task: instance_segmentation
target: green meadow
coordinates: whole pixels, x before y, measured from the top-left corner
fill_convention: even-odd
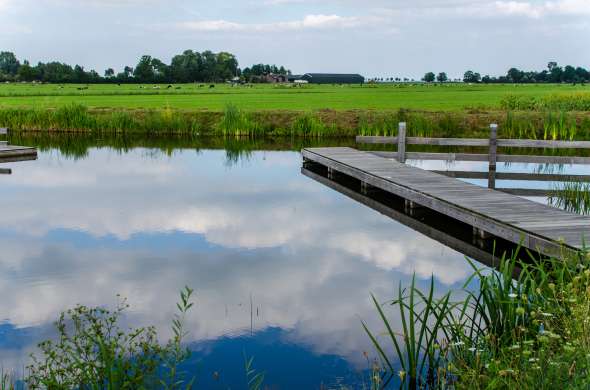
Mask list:
[[[457,111],[477,109],[495,110],[501,109],[501,101],[509,95],[525,99],[536,99],[555,95],[590,94],[590,86],[563,84],[472,84],[455,83],[441,84],[419,84],[311,85],[300,86],[273,84],[244,85],[236,86],[217,84],[213,87],[209,84],[179,84],[175,85],[103,84],[80,85],[72,84],[22,84],[0,84],[0,108],[57,108],[74,103],[83,105],[91,109],[159,109],[200,110],[223,111],[228,104],[233,104],[243,110],[255,111],[280,110],[393,110],[402,109],[437,111]]]

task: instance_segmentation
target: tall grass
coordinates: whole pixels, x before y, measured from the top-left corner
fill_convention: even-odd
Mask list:
[[[28,109],[0,109],[0,126],[17,131],[72,132],[91,132],[99,134],[118,134],[138,133],[150,135],[163,135],[180,134],[200,136],[247,137],[257,138],[282,136],[306,138],[333,137],[352,137],[356,135],[395,136],[398,130],[398,122],[408,122],[408,135],[422,137],[466,137],[486,138],[489,133],[489,123],[499,122],[501,136],[513,138],[556,139],[570,140],[577,139],[590,139],[590,117],[579,113],[569,113],[564,111],[479,113],[463,112],[445,113],[401,110],[393,111],[347,111],[343,112],[326,110],[302,112],[294,111],[263,111],[257,112],[245,111],[233,104],[228,104],[222,112],[174,110],[168,107],[157,110],[90,110],[83,105],[73,104],[55,109],[36,108]]]
[[[396,333],[376,298],[372,295],[373,302],[386,329],[385,333],[390,340],[402,369],[398,373],[402,382],[411,388],[435,387],[440,381],[438,368],[442,366],[442,360],[441,350],[438,339],[446,314],[451,308],[449,292],[441,299],[434,300],[434,281],[432,277],[429,291],[425,295],[415,287],[415,275],[408,291],[403,289],[400,282],[398,293],[398,298],[390,303],[398,307],[402,327],[400,333]],[[396,372],[393,359],[389,358],[386,350],[377,339],[376,334],[370,331],[363,321],[363,327],[371,340],[390,375],[382,382],[385,388],[393,377],[392,373]]]
[[[363,324],[379,355],[384,362],[384,369],[390,377],[399,376],[403,387],[408,389],[429,388],[514,388],[529,389],[586,386],[590,376],[590,263],[585,253],[579,255],[565,254],[558,259],[535,259],[523,264],[517,252],[510,258],[503,258],[497,271],[481,270],[471,263],[474,273],[459,293],[461,298],[454,302],[450,292],[436,299],[432,280],[428,291],[422,292],[412,283],[408,291],[399,287],[396,298],[389,303],[399,312],[401,325],[395,329],[383,306],[373,298],[376,309],[386,331],[378,333],[370,330]],[[393,352],[387,352],[385,339],[394,346]],[[398,361],[401,371],[393,364]]]
[[[233,104],[226,105],[222,119],[218,125],[219,133],[224,136],[256,136],[261,134],[261,125],[256,121],[252,120],[248,114],[244,112],[235,105]]]
[[[507,111],[504,123],[501,128],[501,132],[504,137],[511,138],[537,139],[548,140],[559,140],[572,141],[578,139],[587,139],[590,135],[590,128],[586,127],[588,124],[584,121],[578,121],[575,115],[567,113],[563,111],[557,113],[553,112],[545,112],[542,117],[535,120],[528,115],[520,116],[511,111]]]
[[[550,192],[548,199],[550,204],[568,211],[585,215],[590,215],[590,183],[584,182],[564,182],[556,184]]]

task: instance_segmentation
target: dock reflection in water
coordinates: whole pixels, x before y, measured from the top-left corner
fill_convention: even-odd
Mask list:
[[[383,214],[444,245],[488,266],[496,266],[503,256],[509,258],[518,251],[518,247],[512,243],[497,237],[491,238],[482,238],[475,234],[472,227],[457,220],[432,210],[412,204],[404,199],[387,192],[371,186],[367,186],[352,177],[335,172],[328,173],[326,168],[318,164],[307,162],[302,169],[302,174],[354,200]]]

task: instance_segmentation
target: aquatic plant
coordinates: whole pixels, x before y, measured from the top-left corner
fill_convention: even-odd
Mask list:
[[[572,212],[586,215],[590,214],[590,183],[586,182],[563,182],[554,185],[548,196],[549,204],[563,209]]]
[[[590,278],[589,261],[584,250],[580,255],[565,253],[554,259],[536,259],[529,254],[530,260],[523,262],[517,251],[509,258],[502,257],[497,271],[482,271],[469,261],[475,272],[460,291],[461,299],[452,302],[449,293],[435,300],[432,281],[429,290],[423,292],[416,288],[414,281],[408,291],[399,287],[396,299],[389,303],[397,308],[401,317],[401,329],[393,329],[383,307],[373,298],[379,316],[386,330],[383,335],[394,344],[393,354],[387,351],[383,340],[365,328],[389,376],[399,375],[403,389],[431,388],[515,388],[532,389],[552,387],[557,388],[587,384],[590,377],[590,335],[588,327],[590,320]],[[392,363],[400,360],[401,371]]]
[[[265,378],[265,374],[257,371],[254,367],[254,357],[249,357],[249,358],[244,355],[245,366],[244,367],[246,375],[246,379],[247,385],[248,390],[258,390],[262,388]]]
[[[438,337],[451,306],[449,292],[440,299],[434,299],[434,278],[431,278],[430,290],[425,295],[415,287],[415,275],[408,290],[403,289],[400,282],[398,293],[398,297],[390,304],[398,307],[402,326],[400,333],[394,331],[380,304],[372,294],[371,298],[386,329],[385,336],[389,338],[401,365],[400,378],[410,388],[434,387],[439,381],[438,376],[443,357],[439,343]],[[385,388],[396,373],[394,360],[389,358],[385,348],[377,338],[376,334],[370,331],[363,321],[363,327],[377,350],[379,356],[385,364],[386,372],[390,375],[382,381]]]
[[[321,120],[310,113],[306,113],[297,117],[293,122],[291,126],[291,133],[293,136],[306,137],[313,137],[315,138],[327,135],[330,130]]]
[[[234,104],[231,103],[226,105],[223,116],[218,126],[219,129],[222,135],[227,136],[229,135],[234,136],[249,135],[252,125],[247,115]]]
[[[180,301],[177,305],[178,311],[172,322],[173,338],[163,345],[158,340],[156,330],[152,327],[125,330],[120,324],[121,315],[129,307],[125,300],[121,301],[114,311],[100,307],[92,308],[80,305],[61,314],[55,325],[59,335],[55,341],[51,340],[44,341],[39,344],[40,354],[32,354],[32,364],[28,367],[29,373],[25,379],[29,388],[34,389],[56,388],[63,389],[132,389],[157,387],[167,389],[191,388],[194,379],[188,380],[178,369],[178,365],[190,356],[190,352],[181,344],[187,334],[184,324],[184,317],[193,304],[191,300],[193,290],[187,287],[180,292]]]
[[[436,112],[414,111],[402,109],[396,111],[386,110],[382,111],[360,110],[341,112],[327,110],[315,111],[246,111],[233,104],[226,105],[223,112],[203,111],[185,111],[170,108],[143,110],[107,109],[91,109],[79,104],[70,104],[56,109],[42,108],[0,108],[0,126],[17,131],[68,132],[107,134],[139,133],[150,135],[162,134],[166,135],[179,134],[201,136],[246,137],[352,137],[356,135],[393,136],[397,134],[399,122],[408,122],[408,136],[431,137],[450,137],[487,138],[491,121],[499,122],[501,136],[509,138],[555,139],[569,140],[590,138],[590,118],[583,114],[563,111],[475,113],[467,112]]]

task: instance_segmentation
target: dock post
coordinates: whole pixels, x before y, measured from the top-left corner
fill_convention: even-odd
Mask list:
[[[330,180],[333,180],[335,178],[335,174],[333,168],[329,167],[328,167],[327,171],[327,175]]]
[[[361,193],[365,195],[369,194],[368,193],[368,183],[364,181],[361,181]]]
[[[406,122],[400,122],[399,124],[398,139],[398,161],[401,163],[405,163],[406,159]]]
[[[488,184],[488,188],[495,189],[496,174],[497,156],[497,140],[498,124],[491,124],[490,127],[489,152],[489,169]]]

